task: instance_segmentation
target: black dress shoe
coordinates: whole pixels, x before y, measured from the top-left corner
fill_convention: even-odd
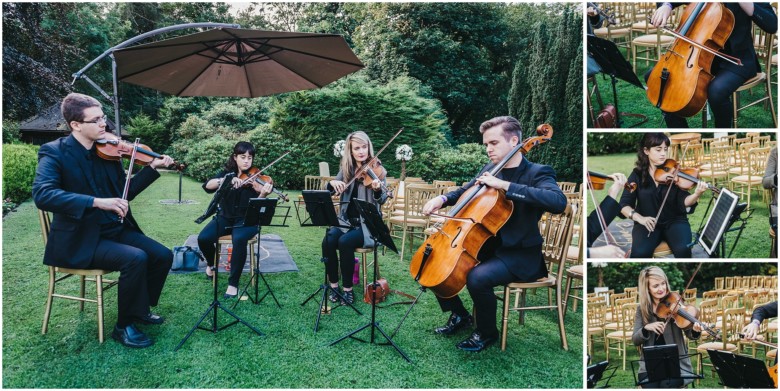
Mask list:
[[[469,338],[462,341],[456,345],[457,348],[466,351],[475,352],[479,352],[483,350],[495,342],[496,342],[498,335],[490,336],[486,336],[478,331],[474,331]]]
[[[470,315],[461,316],[454,313],[452,313],[449,318],[447,322],[444,326],[440,327],[434,329],[434,332],[438,334],[450,335],[472,324],[472,316]]]
[[[164,318],[156,314],[149,312],[149,313],[143,316],[137,316],[133,318],[138,322],[143,324],[158,325],[164,323]]]
[[[112,338],[127,347],[138,348],[143,348],[151,346],[153,342],[148,336],[139,330],[132,324],[131,324],[123,328],[115,327],[112,333]]]

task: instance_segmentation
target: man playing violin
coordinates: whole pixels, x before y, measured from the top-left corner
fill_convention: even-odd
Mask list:
[[[775,34],[777,30],[777,16],[769,3],[738,2],[740,3],[723,3],[724,7],[731,11],[734,16],[734,27],[723,48],[723,53],[737,58],[742,61],[742,66],[733,64],[716,57],[711,68],[714,78],[709,84],[707,90],[707,100],[713,114],[716,128],[729,128],[733,126],[733,107],[731,100],[733,93],[746,81],[754,77],[761,69],[759,61],[753,44],[754,38],[752,28],[753,22],[758,27],[771,34]],[[651,24],[656,27],[665,25],[670,17],[673,9],[687,3],[680,3],[658,2],[658,7],[651,19]],[[688,124],[685,118],[665,112],[664,118],[668,128],[688,128]],[[651,68],[645,75],[646,82],[650,75]]]
[[[141,170],[132,179],[126,199],[121,198],[126,177],[122,164],[118,161],[102,159],[97,156],[95,142],[103,138],[106,130],[106,120],[100,103],[94,98],[82,94],[70,93],[61,104],[62,114],[71,130],[71,135],[43,145],[39,151],[39,162],[32,190],[34,202],[39,209],[55,213],[43,260],[46,265],[80,269],[98,269],[119,271],[117,322],[111,336],[125,346],[141,348],[151,346],[153,342],[147,335],[136,328],[135,323],[160,324],[165,320],[150,311],[150,306],[157,305],[174,257],[170,249],[144,235],[133,217],[128,203],[161,175],[155,169],[173,164],[173,159],[164,155]]]
[[[466,351],[481,351],[497,340],[499,334],[496,324],[497,303],[493,288],[513,281],[530,282],[548,275],[541,250],[543,239],[538,228],[538,222],[544,212],[563,213],[567,204],[566,198],[556,183],[556,174],[551,167],[530,162],[518,152],[495,177],[488,172],[506,157],[522,139],[522,129],[520,123],[513,117],[506,116],[493,118],[481,124],[480,129],[490,162],[485,166],[478,177],[457,190],[428,201],[423,208],[423,213],[428,215],[447,205],[454,205],[464,192],[474,185],[481,184],[506,191],[506,198],[514,204],[512,214],[496,236],[485,243],[478,257],[480,263],[469,272],[466,284],[476,312],[477,327],[470,336],[455,346]],[[458,296],[446,299],[436,297],[443,311],[452,311],[445,325],[434,330],[436,334],[450,335],[472,324],[472,318]]]

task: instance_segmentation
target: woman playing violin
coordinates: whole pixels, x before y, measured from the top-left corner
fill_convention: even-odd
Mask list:
[[[666,241],[676,258],[691,258],[691,250],[688,246],[692,239],[691,228],[686,214],[693,213],[700,197],[707,189],[707,185],[702,181],[698,182],[693,195],[675,185],[657,181],[655,174],[656,168],[666,163],[670,140],[664,133],[645,133],[638,146],[636,166],[629,176],[627,181],[637,183],[637,190],[633,192],[623,192],[620,200],[621,214],[633,221],[631,258],[651,258],[654,250],[662,241]],[[660,216],[656,217],[660,209]]]
[[[723,53],[737,58],[742,61],[742,66],[736,65],[716,57],[711,67],[714,78],[709,84],[707,90],[707,100],[713,114],[716,128],[729,128],[733,126],[733,106],[731,102],[731,97],[738,87],[761,71],[761,66],[754,47],[753,22],[758,27],[771,34],[775,34],[777,30],[777,16],[769,3],[738,2],[740,3],[723,3],[724,7],[731,11],[734,16],[734,27],[723,48]],[[660,3],[651,20],[651,24],[657,27],[665,25],[671,15],[673,8],[687,3]],[[665,113],[664,118],[668,128],[688,128],[688,124],[685,118],[669,113]],[[646,82],[650,74],[651,69],[645,76]]]
[[[673,321],[668,321],[658,317],[660,303],[670,293],[668,279],[663,270],[655,266],[651,266],[643,269],[640,273],[638,280],[638,294],[639,304],[636,311],[632,341],[634,345],[644,347],[671,344],[677,345],[678,354],[680,358],[680,366],[681,374],[693,374],[691,362],[689,357],[681,357],[688,354],[687,344],[683,334],[689,339],[699,339],[702,329],[698,322],[692,323],[692,327],[683,330]],[[679,388],[692,382],[692,379],[671,379],[667,381],[643,384],[642,388]],[[640,349],[640,366],[637,378],[641,381],[647,379],[646,364],[644,360],[644,352]]]
[[[330,227],[322,241],[322,256],[325,262],[329,282],[332,289],[328,298],[332,303],[340,301],[350,304],[354,303],[353,281],[355,249],[362,247],[373,247],[374,244],[353,200],[358,199],[366,201],[376,206],[378,211],[388,198],[383,186],[386,173],[380,164],[372,169],[377,178],[368,180],[353,177],[374,155],[374,150],[370,139],[364,131],[356,131],[348,135],[345,140],[345,148],[340,164],[340,169],[335,179],[329,182],[327,186],[328,190],[340,196],[340,209],[339,218],[343,225],[351,228]],[[338,294],[339,269],[341,270],[342,292]],[[347,183],[354,179],[353,183],[348,188]]]
[[[136,328],[135,323],[162,324],[164,318],[150,312],[150,306],[157,305],[174,257],[170,249],[143,234],[131,213],[129,202],[160,176],[156,169],[174,163],[170,157],[163,155],[135,174],[130,183],[126,198],[121,197],[126,177],[122,164],[117,160],[106,160],[98,156],[96,142],[106,136],[106,119],[99,101],[87,95],[72,93],[65,97],[61,106],[63,116],[72,134],[44,145],[39,150],[39,162],[32,190],[35,205],[42,210],[53,212],[53,219],[43,261],[45,265],[79,269],[98,269],[119,271],[117,322],[111,337],[128,347],[144,348],[154,343],[146,334]]]
[[[219,189],[228,174],[233,172],[231,183],[232,187],[220,201],[220,211],[216,219],[209,222],[202,230],[198,236],[198,244],[209,266],[214,265],[216,248],[215,243],[221,235],[232,234],[232,253],[230,259],[230,276],[225,298],[233,298],[237,296],[239,281],[247,258],[247,244],[249,240],[259,233],[258,226],[242,227],[250,198],[265,198],[273,189],[272,183],[266,182],[264,186],[254,180],[243,186],[241,177],[246,175],[252,167],[255,149],[251,143],[241,141],[236,144],[225,165],[224,170],[215,177],[206,181],[202,186],[207,193],[212,193]],[[205,275],[209,278],[213,278],[212,269],[207,266]]]

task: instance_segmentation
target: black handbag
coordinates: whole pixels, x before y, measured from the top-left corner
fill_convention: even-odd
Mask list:
[[[176,271],[197,271],[199,268],[199,264],[200,260],[203,256],[198,249],[187,246],[173,247],[173,252],[174,256],[171,270]]]

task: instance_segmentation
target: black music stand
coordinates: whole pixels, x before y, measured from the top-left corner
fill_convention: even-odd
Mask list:
[[[721,381],[721,384],[729,388],[753,388],[776,389],[774,382],[770,376],[766,365],[760,360],[751,357],[740,355],[725,351],[714,350],[708,349],[709,356],[714,367]]]
[[[622,127],[623,121],[621,116],[629,116],[641,118],[640,122],[633,124],[627,127],[635,127],[648,121],[645,115],[638,114],[619,112],[618,98],[616,89],[617,79],[621,79],[644,90],[645,88],[633,70],[632,66],[622,55],[614,42],[597,37],[594,35],[587,35],[587,46],[588,52],[594,59],[602,69],[602,72],[609,75],[611,79],[614,104],[616,111],[616,123],[618,127]]]
[[[718,197],[712,212],[709,216],[703,230],[698,236],[698,241],[711,258],[730,257],[738,242],[747,224],[748,219],[752,216],[753,210],[750,210],[745,218],[741,217],[747,206],[747,203],[738,203],[739,197],[726,189],[721,189],[720,193]],[[739,231],[728,254],[726,252],[726,233],[735,231]],[[741,222],[739,226],[732,228],[737,221]],[[709,211],[709,205],[705,214]]]
[[[176,347],[174,351],[178,350],[194,332],[197,329],[205,330],[214,333],[234,325],[240,322],[260,336],[264,336],[265,334],[238,316],[221,304],[218,298],[218,268],[219,262],[215,253],[214,265],[212,267],[214,281],[213,284],[213,300],[207,309],[200,318]],[[205,213],[195,221],[199,224],[206,218],[213,215],[213,219],[217,222],[217,232],[219,232],[219,214],[220,208],[219,204],[221,200],[231,187],[232,178],[236,175],[231,173],[223,177],[225,178],[215,194]],[[218,326],[218,308],[224,311],[231,316],[236,320],[221,327]],[[205,320],[209,313],[213,313],[213,316],[211,328],[206,328],[199,325]],[[218,236],[214,244],[215,250],[219,247]]]
[[[251,198],[246,209],[244,222],[243,226],[258,226],[258,248],[260,243],[261,237],[260,233],[263,226],[272,226],[272,220],[275,214],[278,199],[274,198]],[[279,308],[281,307],[270,286],[260,271],[259,253],[257,254],[252,276],[245,286],[243,292],[239,293],[238,298],[231,308],[234,309],[245,294],[254,304],[258,304],[264,300],[269,293]],[[263,281],[267,289],[261,298],[259,295],[258,288],[258,277]],[[250,285],[254,287],[254,298],[249,291]],[[256,251],[253,247],[250,251]]]
[[[309,219],[301,220],[298,214],[300,225],[304,227],[320,226],[325,228],[326,236],[329,227],[350,228],[350,226],[342,224],[336,214],[330,191],[326,190],[304,190],[302,193]],[[301,304],[302,307],[321,292],[322,292],[315,323],[314,331],[317,332],[321,315],[330,313],[330,309],[328,303],[328,293],[332,291],[341,299],[341,302],[345,302],[344,298],[337,290],[332,288],[329,283],[327,273],[327,269],[323,265],[324,275],[324,279],[318,290],[309,295]],[[363,314],[350,303],[345,303],[361,316]],[[321,258],[322,263],[326,262],[326,258]]]
[[[368,342],[372,344],[375,342],[375,330],[378,330],[385,338],[388,344],[394,347],[397,352],[407,361],[411,363],[409,358],[394,342],[391,337],[384,331],[376,320],[376,290],[379,285],[377,281],[378,267],[378,256],[377,254],[379,245],[383,245],[397,254],[398,252],[387,227],[383,222],[377,207],[366,201],[358,199],[354,199],[359,213],[374,243],[373,281],[371,285],[371,318],[370,322],[356,329],[334,341],[329,345],[332,346],[348,338],[352,338],[364,342]],[[354,337],[354,335],[370,327],[371,329],[369,342]]]
[[[677,388],[681,387],[686,379],[701,379],[704,377],[691,372],[683,373],[680,367],[680,360],[684,358],[689,358],[694,355],[679,355],[677,345],[675,344],[661,345],[643,347],[643,360],[632,361],[632,372],[634,369],[634,363],[641,361],[645,361],[646,377],[640,380],[640,374],[635,373],[636,381],[636,385],[648,388]]]
[[[588,389],[599,388],[609,388],[609,382],[614,376],[614,374],[618,367],[608,367],[609,361],[603,361],[599,363],[588,367],[587,366],[586,383]],[[613,369],[609,376],[606,377],[606,381],[604,385],[600,387],[597,387],[597,383],[603,379],[605,372],[609,369]]]

